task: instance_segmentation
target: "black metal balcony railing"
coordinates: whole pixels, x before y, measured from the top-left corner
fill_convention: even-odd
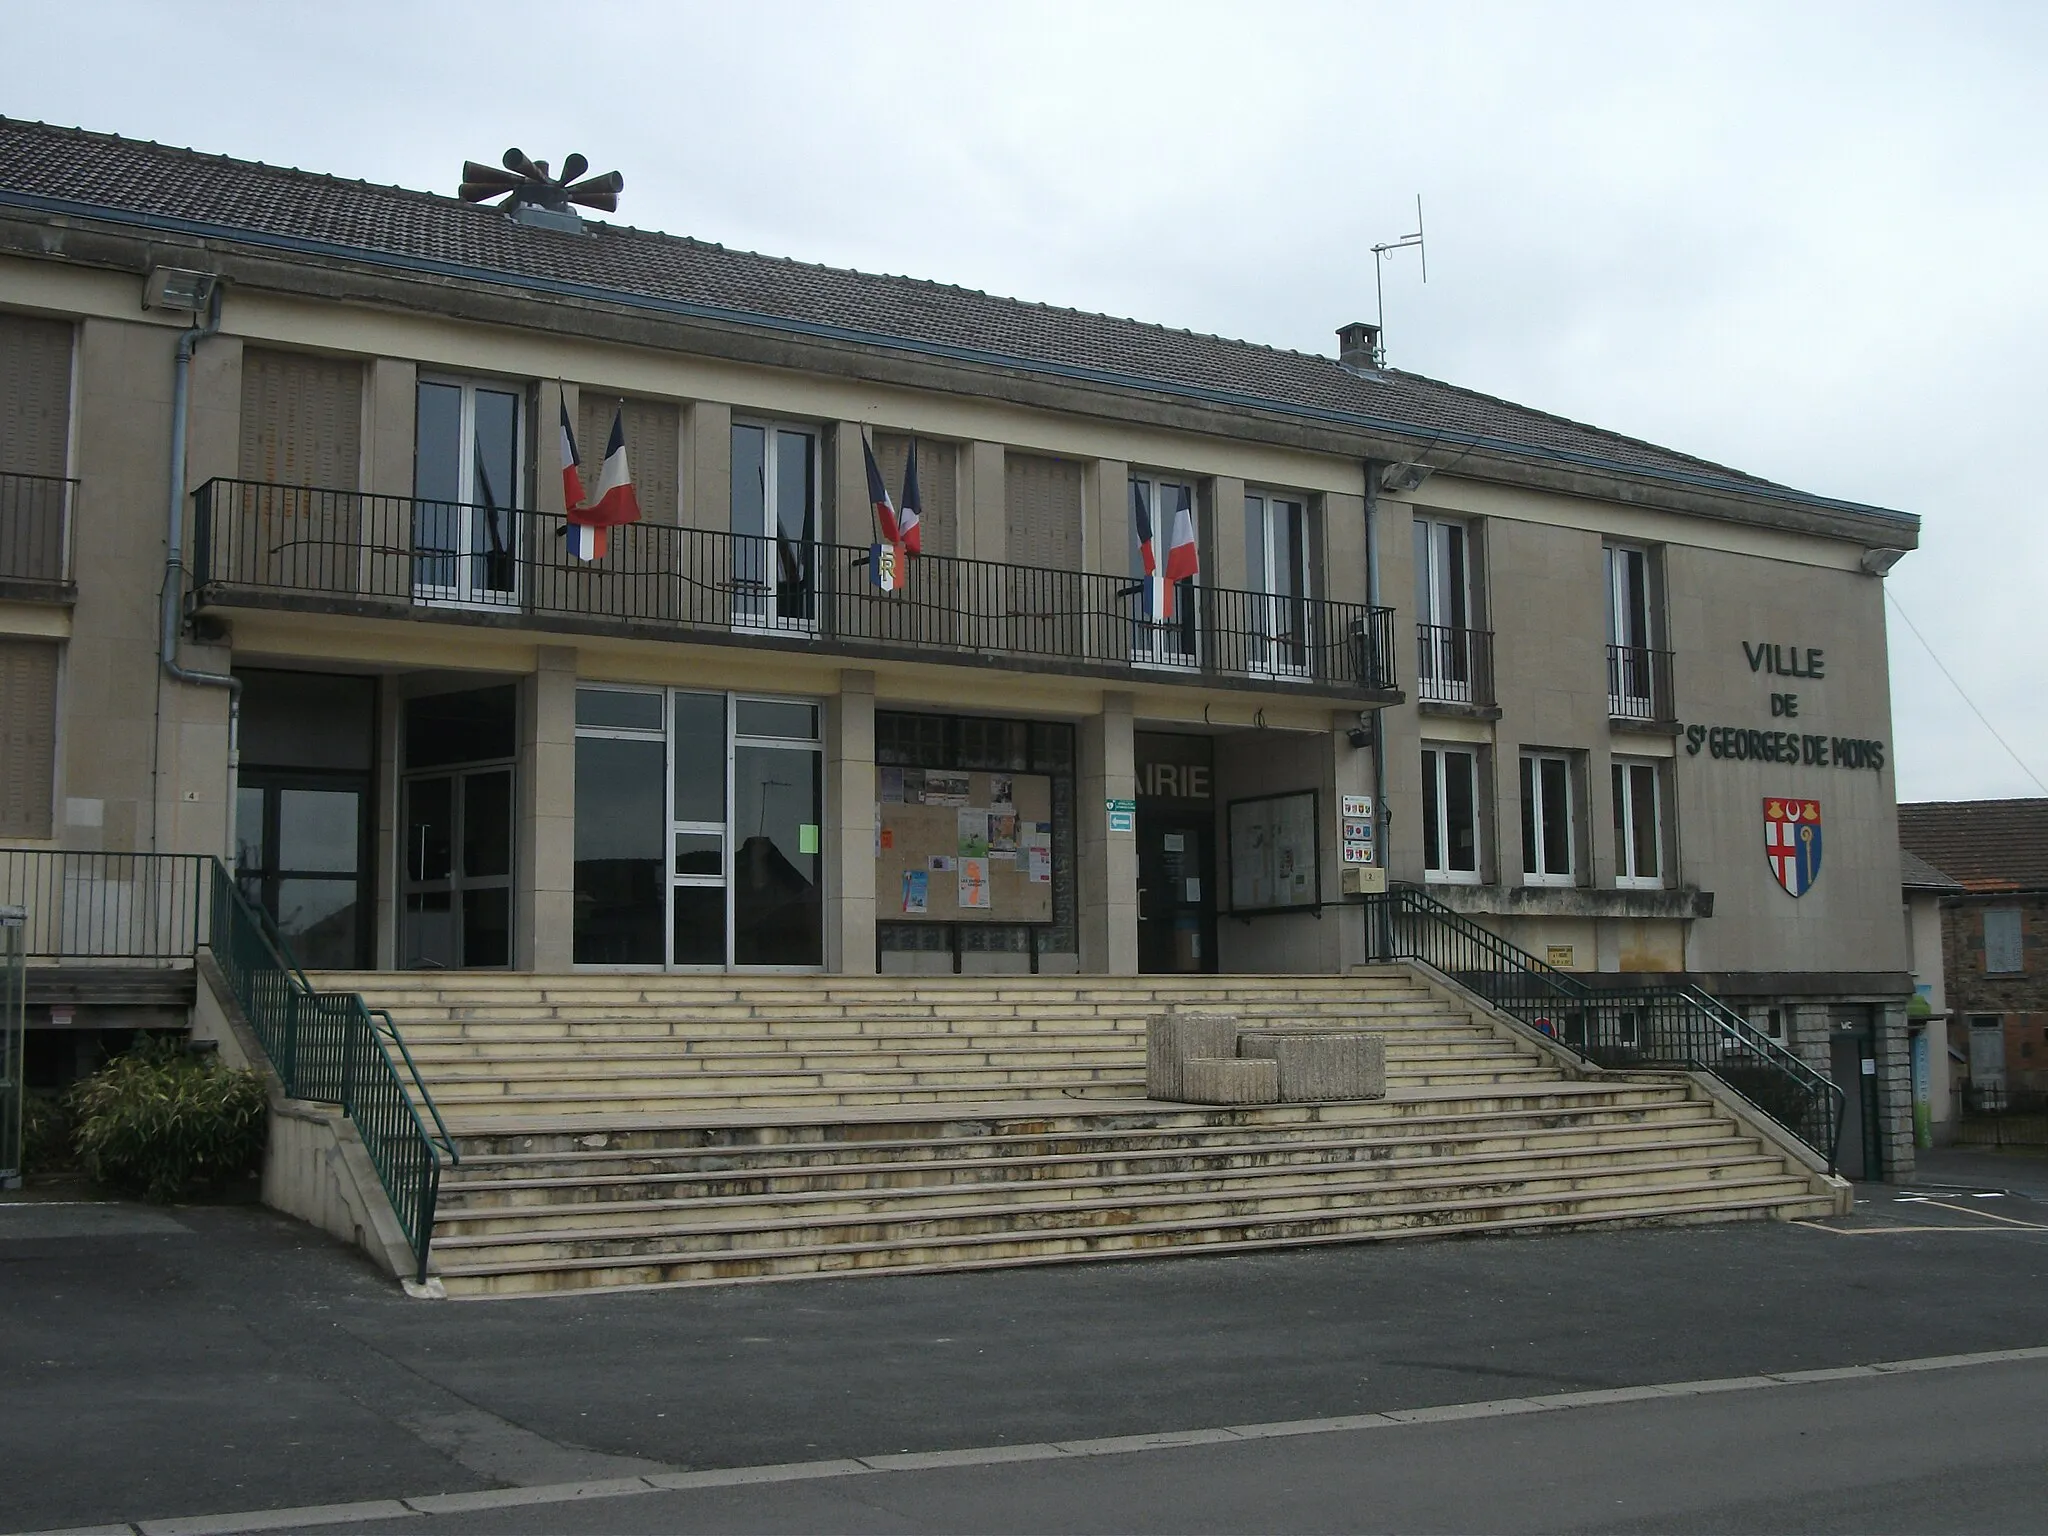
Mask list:
[[[0,581],[60,587],[71,579],[71,509],[76,482],[58,477],[0,472]]]
[[[1418,624],[1418,659],[1415,695],[1424,701],[1489,707],[1496,703],[1493,667],[1493,633],[1489,630]]]
[[[1010,664],[1036,662],[1051,669],[1295,683],[1361,693],[1393,690],[1392,610],[1182,584],[1170,619],[1148,617],[1145,585],[1133,579],[940,556],[912,560],[905,592],[885,594],[870,581],[868,548],[641,522],[609,530],[606,557],[586,565],[567,556],[558,517],[526,511],[216,479],[196,491],[193,590],[197,605],[295,597],[409,611],[498,610],[554,621],[620,623],[706,636],[842,647],[859,652]]]
[[[1672,651],[1610,644],[1607,648],[1609,710],[1610,718],[1662,722],[1675,719],[1672,664]]]

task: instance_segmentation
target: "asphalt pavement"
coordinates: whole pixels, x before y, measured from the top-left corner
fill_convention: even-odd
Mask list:
[[[1856,1215],[1838,1222],[1658,1228],[1535,1237],[1369,1244],[1256,1255],[502,1301],[412,1302],[347,1249],[262,1208],[0,1203],[0,1531],[26,1530],[662,1476],[691,1471],[1197,1431],[2048,1345],[2048,1212],[2040,1159],[1998,1158],[1990,1166],[1930,1165],[1914,1188],[1865,1187]],[[1892,1443],[1860,1427],[1823,1462],[1851,1469],[1872,1511],[1920,1512],[1897,1529],[2031,1528],[1930,1465],[1918,1490],[1877,1498],[1887,1460],[1856,1448]],[[1221,1497],[1198,1503],[1227,1529],[1348,1524],[1321,1463],[1345,1437],[1332,1430],[1272,1451],[1204,1447],[1191,1457],[1280,1456],[1244,1473],[1297,1491],[1300,1517],[1277,1523]],[[1103,1529],[1065,1511],[1021,1464],[981,1528]],[[1501,1434],[1594,1434],[1565,1481],[1591,1486],[1612,1461],[1594,1404]],[[899,1526],[863,1525],[808,1505],[761,1505],[762,1528],[928,1529],[958,1512],[942,1502]],[[2044,1423],[2041,1371],[2013,1365],[1999,1411],[1976,1420],[1996,1441],[2013,1422]],[[1454,1501],[1440,1526],[1421,1504],[1388,1504],[1387,1526],[1511,1529]],[[590,1505],[591,1530],[668,1517],[630,1498]],[[1792,1510],[1798,1482],[1793,1472],[1759,1493],[1758,1529]],[[1599,1527],[1594,1508],[1564,1500],[1532,1528]],[[1665,1510],[1677,1522],[1749,1519],[1733,1505],[1694,1502]],[[862,1493],[769,1485],[760,1499],[872,1498]],[[734,1493],[694,1490],[703,1519],[719,1529]],[[1925,1431],[1952,1458],[1965,1425],[1947,1419]],[[526,1529],[568,1528],[570,1506],[550,1502]],[[1991,1380],[2004,1366],[1955,1371],[1952,1381]],[[951,1471],[968,1480],[1012,1475],[974,1465]],[[1362,1466],[1409,1452],[1359,1448]]]

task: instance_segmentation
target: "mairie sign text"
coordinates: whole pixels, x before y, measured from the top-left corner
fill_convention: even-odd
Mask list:
[[[1791,764],[1859,770],[1881,770],[1885,764],[1884,741],[1819,734],[1696,724],[1685,727],[1686,752],[1695,757],[1703,751],[1715,759]]]

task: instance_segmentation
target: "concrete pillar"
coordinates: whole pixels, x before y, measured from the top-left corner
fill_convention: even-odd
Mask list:
[[[838,695],[828,702],[826,732],[825,882],[826,966],[831,973],[865,975],[876,973],[876,869],[875,674],[869,671],[842,670]]]
[[[1250,590],[1246,543],[1245,483],[1239,478],[1218,476],[1200,486],[1202,527],[1198,530],[1205,583],[1212,587],[1229,590]]]
[[[375,850],[372,866],[375,873],[375,967],[386,970],[398,968],[398,892],[406,876],[405,852],[401,845],[402,791],[400,741],[405,695],[395,678],[384,677],[378,687],[378,756],[375,786]]]
[[[681,525],[701,530],[730,531],[731,408],[716,402],[695,402],[686,406],[682,414],[683,451],[682,460]]]
[[[365,492],[379,495],[409,497],[413,494],[417,376],[417,365],[409,361],[381,358],[372,363],[366,373],[365,428],[363,435],[362,487]]]
[[[823,436],[822,495],[823,508],[820,541],[865,546],[876,537],[873,512],[868,501],[861,423],[841,422]]]
[[[578,657],[573,647],[538,646],[535,671],[523,680],[517,772],[518,826],[514,969],[562,974],[571,968],[573,931],[575,768],[574,711]]]
[[[1090,572],[1122,577],[1130,574],[1131,513],[1128,464],[1122,461],[1096,460],[1087,469],[1084,481],[1084,569]]]
[[[1878,1079],[1878,1111],[1881,1127],[1883,1178],[1897,1184],[1911,1179],[1917,1162],[1912,1120],[1911,1037],[1905,999],[1872,1006]]]
[[[561,517],[566,509],[563,479],[560,470],[559,425],[565,408],[571,423],[578,421],[580,409],[580,387],[547,379],[538,386],[534,440],[536,447],[534,510],[549,517]],[[597,478],[590,460],[590,446],[579,441],[578,448],[583,458],[586,492],[594,488]]]
[[[1081,721],[1078,801],[1080,970],[1086,974],[1131,975],[1137,974],[1137,845],[1134,831],[1110,831],[1107,801],[1135,801],[1133,697],[1125,692],[1104,693],[1101,712]]]
[[[999,563],[1008,561],[1005,450],[1001,443],[975,442],[962,445],[962,492],[958,556]]]

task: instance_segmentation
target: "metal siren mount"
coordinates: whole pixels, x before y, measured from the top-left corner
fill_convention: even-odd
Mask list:
[[[471,161],[465,162],[458,196],[465,202],[484,203],[503,196],[503,211],[520,222],[567,229],[581,229],[575,205],[605,212],[614,212],[625,181],[617,171],[581,179],[589,164],[581,154],[570,154],[563,163],[561,178],[551,177],[548,162],[531,160],[518,148],[510,148],[502,155],[503,170]]]

